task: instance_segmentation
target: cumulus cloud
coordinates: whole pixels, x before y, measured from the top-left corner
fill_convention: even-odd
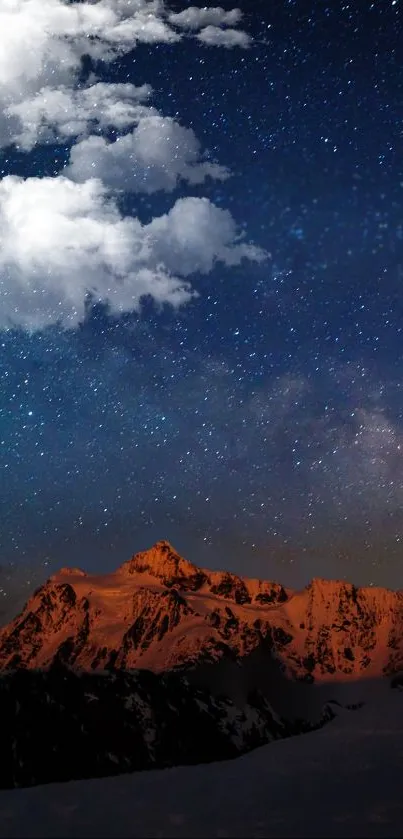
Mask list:
[[[49,178],[7,176],[0,181],[0,278],[2,298],[0,328],[17,325],[33,331],[57,322],[72,328],[84,318],[88,298],[107,304],[113,313],[138,310],[145,295],[151,295],[156,302],[180,306],[196,295],[187,279],[193,272],[209,272],[217,261],[233,267],[243,259],[261,261],[267,257],[263,250],[243,240],[230,213],[201,198],[179,199],[169,212],[145,225],[133,216],[122,216],[113,192],[172,190],[181,182],[200,184],[209,177],[225,180],[230,172],[204,155],[194,132],[171,118],[165,118],[150,104],[151,86],[100,82],[93,74],[85,86],[78,82],[84,55],[107,63],[132,50],[139,43],[175,43],[204,26],[198,37],[206,43],[246,46],[247,35],[232,28],[242,17],[238,10],[187,8],[184,14],[171,14],[163,0],[89,0],[77,3],[66,0],[4,0],[0,5],[0,147],[14,143],[27,152],[38,143],[65,143],[73,140],[69,164],[61,175]],[[112,142],[102,135],[111,130],[122,135]]]
[[[221,9],[189,9],[178,15],[171,15],[161,0],[100,0],[93,2],[68,3],[64,0],[3,0],[0,7],[0,31],[2,35],[2,48],[0,52],[0,95],[9,104],[14,100],[36,92],[48,85],[54,87],[72,80],[79,67],[82,56],[86,54],[97,60],[109,61],[133,49],[137,43],[175,43],[183,36],[171,27],[173,22],[178,27],[183,26],[185,19],[196,21],[197,17],[201,25],[225,23],[237,24],[241,13],[236,9],[226,13]]]
[[[64,142],[71,138],[80,138],[71,150],[70,164],[63,174],[80,181],[97,176],[112,188],[151,193],[160,189],[173,190],[180,178],[191,184],[200,184],[208,177],[225,180],[230,174],[227,168],[203,159],[200,144],[192,129],[185,128],[172,118],[161,116],[155,108],[146,104],[152,93],[151,87],[145,84],[139,87],[132,84],[98,83],[76,90],[62,86],[58,89],[44,88],[32,97],[7,108],[5,113],[19,119],[19,129],[14,128],[14,141],[25,151],[31,150],[38,142]],[[102,131],[109,128],[122,131],[136,124],[134,131],[111,143],[102,137]]]
[[[178,200],[168,214],[153,219],[148,228],[151,241],[158,260],[168,267],[169,271],[175,271],[186,277],[195,271],[207,273],[211,270],[215,261],[220,261],[229,266],[239,265],[243,258],[259,262],[263,261],[268,256],[263,249],[243,241],[243,235],[238,233],[234,220],[230,212],[216,206],[206,198],[189,197]]]
[[[138,87],[128,83],[115,84],[98,82],[85,88],[73,89],[62,85],[57,89],[44,87],[31,97],[8,106],[5,110],[5,116],[18,119],[18,125],[14,122],[14,141],[25,151],[31,150],[37,142],[63,142],[67,139],[86,135],[91,131],[98,131],[111,127],[121,130],[127,129],[144,117],[158,113],[152,106],[142,104],[150,98],[152,91],[151,86],[145,84]]]
[[[11,143],[21,132],[21,120],[27,109],[35,109],[35,96],[45,88],[45,98],[51,98],[51,89],[56,90],[63,86],[74,87],[81,64],[82,57],[87,54],[94,59],[109,62],[133,49],[137,43],[175,43],[182,37],[163,19],[165,13],[163,4],[146,0],[100,0],[96,2],[68,3],[63,0],[5,0],[0,5],[0,28],[2,43],[0,54],[0,145]],[[57,101],[53,100],[52,107],[57,109]],[[40,109],[41,101],[40,97],[37,103]]]
[[[0,9],[0,30],[2,34],[2,49],[0,53],[0,85],[4,92],[26,93],[27,84],[34,81],[38,89],[48,82],[55,86],[65,80],[66,76],[77,70],[84,53],[107,62],[135,47],[137,43],[176,42],[181,38],[163,18],[163,4],[141,0],[100,0],[96,2],[68,3],[63,0],[3,0]]]
[[[173,13],[169,14],[169,22],[183,29],[196,30],[210,25],[215,26],[227,25],[234,26],[238,24],[242,18],[242,14],[241,10],[237,8],[227,11],[225,11],[222,7],[200,8],[192,6],[178,13]]]
[[[103,137],[92,136],[76,144],[71,150],[69,166],[65,170],[65,174],[77,181],[83,181],[90,177],[98,177],[111,188],[135,192],[152,193],[158,190],[172,191],[180,180],[184,180],[191,184],[200,184],[208,177],[223,180],[229,177],[229,171],[223,166],[201,159],[200,145],[192,129],[185,128],[173,119],[160,116],[151,110],[140,118],[136,127],[132,132],[119,138],[114,142],[109,142]]]
[[[195,293],[185,279],[194,271],[209,272],[216,260],[233,266],[243,259],[261,260],[266,256],[260,249],[242,241],[230,213],[201,198],[185,198],[178,200],[169,212],[145,225],[135,218],[122,215],[100,180],[92,179],[77,184],[65,177],[24,179],[11,175],[0,182],[0,263],[2,291],[0,327],[15,325],[34,330],[58,322],[67,327],[74,327],[84,318],[86,295],[108,304],[113,313],[140,309],[140,300],[146,295],[152,295],[156,302],[179,306],[189,301]]]
[[[223,46],[227,48],[231,48],[237,46],[247,48],[250,44],[251,40],[247,33],[240,30],[230,29],[222,29],[216,26],[210,25],[201,30],[201,32],[197,34],[197,39],[208,46]]]

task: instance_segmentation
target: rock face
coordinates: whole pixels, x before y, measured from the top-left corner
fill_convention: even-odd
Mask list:
[[[306,590],[304,600],[303,657],[302,664],[314,680],[344,680],[351,678],[375,677],[392,673],[400,669],[403,656],[403,593],[377,588],[359,588],[349,583],[314,579]],[[301,660],[299,656],[294,661],[296,674],[300,671]],[[302,594],[295,599],[302,599]]]
[[[293,592],[276,583],[240,577],[234,574],[201,569],[181,557],[168,542],[161,541],[147,551],[135,555],[113,574],[100,576],[88,575],[78,569],[63,569],[35,592],[20,615],[0,631],[0,669],[45,667],[58,662],[89,671],[141,668],[159,672],[170,670],[193,670],[201,665],[227,660],[241,662],[262,646],[277,660],[285,674],[295,680],[309,682],[328,682],[369,677],[374,678],[403,669],[403,593],[373,588],[359,588],[344,582],[315,579],[302,592]]]

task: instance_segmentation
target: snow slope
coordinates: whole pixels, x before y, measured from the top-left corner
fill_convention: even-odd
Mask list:
[[[97,780],[81,781],[0,792],[0,837],[13,837],[211,837],[394,837],[401,836],[403,823],[403,800],[401,784],[403,760],[403,693],[389,688],[386,679],[369,703],[358,711],[345,711],[323,729],[309,734],[275,742],[232,761],[189,767],[179,767]]]

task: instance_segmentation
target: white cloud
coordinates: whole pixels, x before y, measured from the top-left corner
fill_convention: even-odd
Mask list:
[[[208,177],[224,180],[231,175],[226,168],[203,158],[200,145],[193,130],[182,126],[172,118],[161,116],[156,109],[143,103],[150,98],[153,89],[148,85],[116,84],[98,83],[76,90],[62,86],[58,89],[44,88],[32,97],[9,107],[6,113],[19,119],[19,129],[14,125],[14,140],[25,151],[31,150],[37,142],[63,142],[73,137],[83,138],[72,147],[69,166],[63,172],[77,182],[93,177],[101,178],[109,187],[149,193],[162,189],[173,190],[180,178],[192,184],[200,184]],[[112,127],[121,131],[134,125],[133,131],[114,142],[109,142],[101,136],[102,130]]]
[[[196,271],[209,272],[216,261],[235,266],[244,258],[261,262],[267,255],[239,235],[231,214],[205,199],[188,198],[177,201],[168,213],[144,225],[135,217],[121,215],[111,190],[154,192],[159,189],[172,190],[181,180],[200,185],[208,176],[223,180],[230,175],[226,168],[207,160],[193,131],[162,115],[148,103],[152,92],[149,85],[107,84],[91,78],[85,88],[77,84],[83,55],[107,62],[132,50],[139,43],[175,43],[188,34],[175,32],[174,26],[190,31],[205,26],[198,37],[206,43],[247,46],[247,35],[234,29],[223,30],[216,27],[237,24],[242,16],[237,9],[225,13],[221,8],[186,10],[185,14],[171,15],[163,0],[103,0],[71,3],[66,0],[0,0],[0,147],[15,143],[28,152],[37,143],[76,140],[66,172],[56,178],[22,178],[11,176],[0,179],[0,328],[16,325],[34,331],[56,322],[72,328],[84,318],[87,295],[107,304],[114,313],[139,309],[141,298],[150,294],[156,302],[179,306],[196,296],[186,278]],[[114,142],[108,142],[101,134],[110,127],[126,133]]]
[[[223,46],[229,48],[236,46],[246,48],[251,44],[251,38],[245,31],[232,28],[241,22],[242,16],[241,9],[235,8],[226,12],[222,7],[200,8],[192,6],[178,13],[171,13],[168,18],[170,23],[185,30],[195,31],[200,30],[196,36],[199,41],[210,46]],[[223,29],[223,25],[231,28]]]
[[[162,18],[163,5],[145,0],[101,0],[97,2],[67,3],[62,0],[2,0],[0,8],[0,29],[2,36],[2,48],[0,52],[0,89],[5,97],[36,91],[48,84],[54,87],[69,80],[79,68],[81,57],[85,54],[106,61],[112,61],[116,56],[133,49],[137,43],[176,42],[182,37],[170,27]]]
[[[27,152],[38,142],[63,142],[73,137],[83,138],[72,147],[69,166],[63,173],[75,180],[81,181],[97,176],[112,188],[151,193],[159,189],[173,190],[180,178],[192,184],[200,184],[208,177],[224,180],[231,174],[226,168],[203,158],[199,142],[192,129],[185,128],[173,119],[161,116],[155,108],[142,103],[150,98],[152,91],[150,85],[114,84],[98,83],[76,90],[63,86],[58,89],[44,88],[32,97],[8,108],[8,114],[19,119],[19,129],[14,126],[14,141]],[[109,142],[101,136],[102,130],[112,127],[120,131],[137,124],[133,131],[114,142]]]
[[[201,42],[209,46],[223,46],[229,48],[237,46],[247,48],[250,44],[251,40],[248,34],[241,30],[229,29],[222,29],[212,25],[210,25],[201,30],[196,37]]]
[[[178,200],[168,214],[154,219],[148,227],[149,234],[157,260],[167,266],[169,270],[187,276],[196,271],[208,274],[216,260],[232,266],[240,263],[243,258],[259,262],[264,260],[268,255],[262,249],[242,241],[230,212],[217,207],[206,198],[189,197]]]
[[[221,8],[204,9],[189,9],[178,15],[171,15],[163,3],[156,0],[100,0],[93,2],[68,3],[63,0],[2,0],[0,7],[1,48],[0,53],[0,97],[6,105],[19,101],[47,86],[56,87],[62,84],[73,83],[83,55],[87,54],[98,60],[109,61],[133,49],[138,42],[149,43],[176,43],[183,36],[173,29],[171,23],[182,27],[188,19],[187,28],[198,19],[197,28],[201,25],[229,23],[233,25],[239,22],[241,15],[237,9],[225,13]]]
[[[222,7],[200,8],[192,6],[178,13],[171,13],[169,16],[169,22],[184,29],[196,30],[210,25],[217,26],[226,25],[233,26],[238,24],[242,17],[242,13],[240,9],[236,8],[226,12]]]
[[[76,144],[71,150],[69,166],[65,170],[65,174],[77,181],[82,181],[90,177],[98,177],[111,188],[148,193],[163,189],[169,191],[174,189],[179,179],[185,180],[192,184],[202,183],[208,176],[223,180],[230,176],[228,170],[218,164],[201,159],[200,145],[192,129],[184,128],[171,118],[165,118],[157,114],[150,109],[148,114],[142,116],[134,130],[114,142],[109,142],[102,137],[92,136]]]
[[[34,331],[59,321],[66,327],[74,327],[83,319],[86,294],[91,292],[96,300],[108,303],[113,313],[138,310],[142,296],[149,294],[158,302],[178,306],[189,301],[194,293],[185,278],[195,271],[208,272],[217,260],[233,266],[243,259],[260,260],[266,256],[259,248],[241,241],[230,213],[215,206],[208,199],[186,198],[178,200],[169,212],[144,226],[135,218],[122,216],[101,181],[92,179],[80,184],[63,177],[26,179],[10,176],[0,181],[0,262],[2,305],[0,313],[0,327],[15,325]]]
[[[158,113],[155,109],[141,103],[149,99],[153,89],[148,85],[136,86],[129,84],[111,84],[99,82],[86,88],[76,89],[61,86],[57,89],[45,87],[31,97],[11,105],[5,110],[5,114],[18,119],[18,125],[14,122],[14,141],[25,151],[31,150],[37,142],[53,141],[63,143],[66,139],[86,135],[91,131],[113,127],[119,130],[128,128],[145,116]],[[9,142],[9,136],[4,138],[2,142]]]
[[[45,89],[45,98],[51,99],[51,90],[75,86],[83,55],[89,55],[95,59],[109,62],[133,49],[138,42],[151,43],[175,43],[182,37],[163,20],[164,7],[162,3],[142,0],[103,0],[96,2],[68,3],[63,0],[2,0],[0,7],[1,48],[0,53],[0,146],[12,143],[21,133],[21,119],[30,111],[35,122],[35,96]],[[51,100],[50,107],[57,108],[57,100]],[[41,101],[40,97],[37,103],[40,112]],[[28,132],[25,142],[30,142]]]

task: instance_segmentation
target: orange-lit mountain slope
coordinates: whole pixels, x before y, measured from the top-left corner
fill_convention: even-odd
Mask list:
[[[46,667],[57,659],[80,669],[145,668],[159,672],[173,668],[193,666],[222,659],[243,660],[262,646],[273,654],[288,676],[310,682],[372,678],[399,670],[403,661],[403,593],[377,588],[358,588],[345,582],[314,579],[302,592],[293,592],[276,583],[240,577],[232,573],[202,569],[178,555],[168,542],[160,541],[147,551],[137,554],[110,575],[88,575],[79,569],[62,569],[35,592],[19,616],[0,631],[0,668],[21,667]]]

